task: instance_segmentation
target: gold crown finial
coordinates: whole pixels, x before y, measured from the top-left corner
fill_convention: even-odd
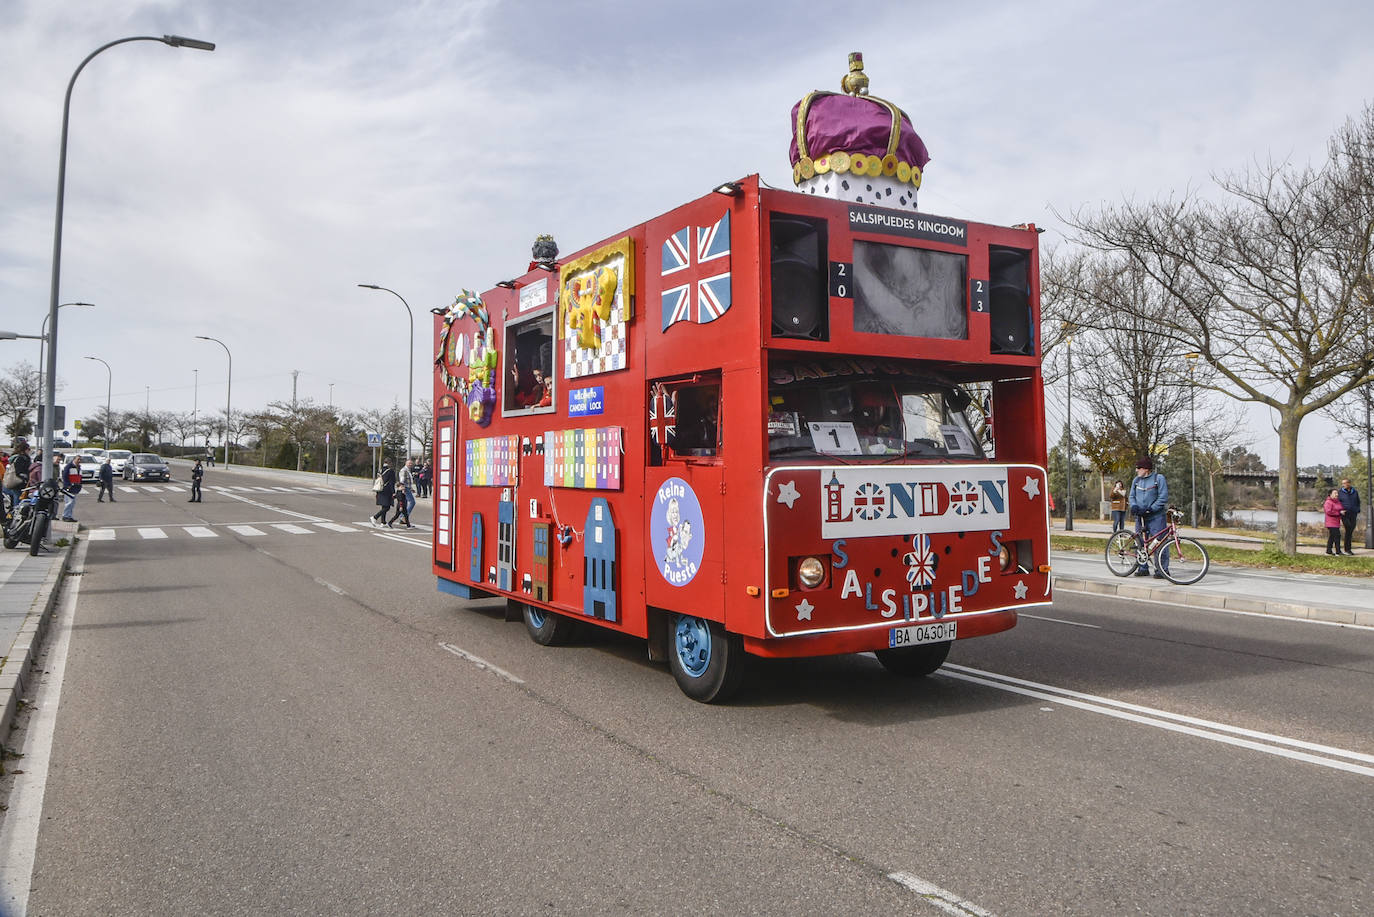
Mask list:
[[[848,64],[849,72],[842,78],[841,87],[845,93],[856,96],[868,94],[869,79],[863,70],[863,58],[861,52],[850,52],[848,56]]]

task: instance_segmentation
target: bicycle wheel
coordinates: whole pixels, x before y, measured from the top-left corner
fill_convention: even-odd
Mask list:
[[[1181,585],[1189,585],[1197,582],[1205,575],[1209,567],[1209,557],[1204,546],[1193,538],[1181,537],[1168,545],[1169,555],[1169,569],[1161,571],[1171,582]]]
[[[1130,576],[1137,568],[1139,562],[1138,557],[1138,545],[1134,534],[1123,530],[1112,535],[1107,542],[1105,552],[1106,564],[1111,572],[1120,577]]]

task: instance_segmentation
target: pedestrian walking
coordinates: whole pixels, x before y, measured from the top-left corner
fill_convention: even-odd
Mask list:
[[[386,516],[393,504],[396,479],[396,474],[384,460],[381,472],[374,481],[373,489],[378,510],[369,520],[372,525],[379,527],[386,524]]]
[[[65,522],[74,522],[78,521],[73,515],[77,497],[82,489],[81,468],[82,457],[79,453],[73,455],[72,459],[63,466],[60,479],[63,483],[63,490],[65,497],[61,520]]]
[[[1342,554],[1340,537],[1342,525],[1342,516],[1344,509],[1339,496],[1339,489],[1332,488],[1329,492],[1323,506],[1325,526],[1327,530],[1327,542],[1325,554],[1330,555],[1338,555]]]
[[[111,457],[106,455],[98,471],[98,479],[99,485],[97,502],[103,502],[108,492],[110,503],[116,502],[113,487],[114,476]]]
[[[202,494],[201,490],[202,480],[204,476],[204,469],[201,460],[197,459],[191,473],[191,495],[188,502],[202,502]]]
[[[40,450],[31,463],[28,480],[29,487],[35,485],[43,479],[43,455]]]
[[[1344,554],[1353,556],[1352,543],[1352,538],[1357,519],[1361,511],[1361,502],[1359,492],[1352,486],[1350,478],[1344,478],[1338,492],[1338,498],[1342,506],[1342,515],[1341,519],[1344,527]]]
[[[1127,494],[1123,482],[1117,479],[1114,483],[1110,496],[1110,504],[1112,527],[1112,532],[1115,533],[1125,528],[1125,519],[1127,508]]]
[[[1146,455],[1136,462],[1136,476],[1130,488],[1128,497],[1131,513],[1137,517],[1136,530],[1138,535],[1152,536],[1163,530],[1166,524],[1166,515],[1168,507],[1168,493],[1167,482],[1162,474],[1154,471],[1154,462]],[[1159,551],[1159,565],[1161,571],[1169,570],[1169,550],[1167,546]],[[1137,576],[1149,575],[1148,566],[1141,565],[1136,572]],[[1153,577],[1163,579],[1163,572],[1156,572]]]
[[[395,491],[396,507],[393,515],[387,525],[393,525],[398,518],[404,518],[404,527],[409,528],[414,528],[410,520],[410,513],[415,504],[415,479],[413,463],[413,459],[408,459],[398,474]]]
[[[422,463],[415,473],[416,481],[416,489],[417,495],[421,498],[425,498],[428,496],[429,480],[429,462]]]

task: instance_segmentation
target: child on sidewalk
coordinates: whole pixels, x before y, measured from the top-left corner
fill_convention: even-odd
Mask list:
[[[1340,537],[1342,526],[1342,519],[1343,507],[1339,499],[1339,493],[1338,489],[1331,489],[1323,505],[1324,519],[1328,535],[1326,554],[1331,555],[1342,553]]]

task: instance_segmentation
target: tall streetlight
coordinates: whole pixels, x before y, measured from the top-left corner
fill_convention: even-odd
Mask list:
[[[373,284],[358,284],[359,288],[364,288],[388,292],[397,297],[404,305],[410,319],[410,340],[409,353],[410,357],[408,381],[408,403],[405,457],[409,459],[411,452],[411,438],[413,430],[413,371],[414,333],[413,312],[404,298],[393,290]]]
[[[231,426],[231,415],[230,411],[232,376],[232,355],[228,347],[218,338],[197,335],[196,338],[217,343],[225,349],[228,360],[228,371],[226,391],[226,421],[224,445],[224,464],[227,469],[230,465],[230,449],[229,445]]]
[[[193,369],[193,410],[192,441],[193,449],[196,445],[195,441],[198,429],[198,369]]]
[[[109,448],[108,431],[111,420],[111,402],[112,380],[112,371],[110,365],[104,360],[98,357],[92,356],[86,356],[85,359],[101,362],[107,370],[107,409],[103,425],[104,439],[104,447],[107,452]]]
[[[1191,512],[1190,525],[1196,529],[1197,523],[1196,466],[1196,435],[1195,412],[1195,382],[1194,378],[1196,363],[1201,354],[1194,352],[1189,352],[1184,355],[1188,362],[1190,387],[1190,447],[1191,469]]]
[[[74,71],[67,87],[64,103],[60,147],[50,297],[49,319],[51,324],[51,334],[46,363],[47,376],[44,400],[49,405],[55,404],[55,378],[57,347],[61,250],[68,134],[71,97],[77,77],[88,63],[101,52],[117,45],[137,41],[158,41],[171,46],[213,51],[215,47],[213,43],[171,35],[158,36],[138,36],[122,38],[102,45],[87,56]],[[51,423],[45,423],[41,441],[45,456],[50,455]],[[55,480],[58,470],[50,468],[47,475]]]
[[[1066,332],[1065,340],[1067,359],[1067,388],[1066,448],[1067,452],[1066,473],[1066,484],[1067,496],[1065,514],[1065,532],[1074,530],[1073,440],[1072,431],[1072,332],[1074,328],[1071,323],[1066,322],[1063,327]]]
[[[50,316],[45,315],[40,331],[39,380],[40,393],[38,415],[44,414],[43,386],[45,358],[45,348],[48,338],[48,325]],[[94,307],[94,304],[85,302],[69,302],[58,304],[59,309],[67,306],[88,307]],[[55,414],[51,409],[47,412],[51,415],[47,418],[45,426],[56,427]],[[40,442],[42,442],[42,431],[40,431]]]

